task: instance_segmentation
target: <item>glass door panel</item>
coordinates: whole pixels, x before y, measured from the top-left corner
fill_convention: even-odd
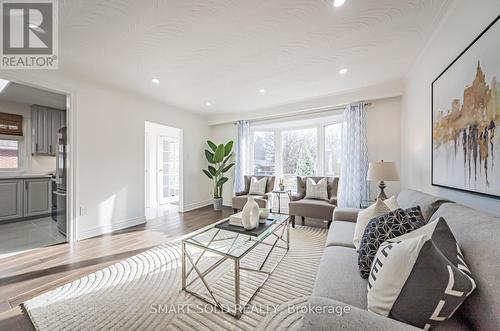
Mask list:
[[[159,180],[159,198],[158,200],[160,204],[173,203],[179,201],[179,140],[175,138],[161,136],[158,144],[159,148],[159,167],[158,165],[159,172],[158,176]]]

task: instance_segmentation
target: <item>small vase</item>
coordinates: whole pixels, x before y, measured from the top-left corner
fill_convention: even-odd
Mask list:
[[[247,230],[251,230],[257,227],[257,226],[259,222],[259,206],[255,200],[253,196],[249,196],[247,201],[242,211],[242,223],[243,227]]]
[[[279,187],[280,191],[284,191],[285,187],[283,184],[279,184]]]

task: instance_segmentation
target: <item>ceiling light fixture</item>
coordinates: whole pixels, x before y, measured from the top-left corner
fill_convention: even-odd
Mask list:
[[[335,7],[339,7],[343,5],[344,4],[346,0],[334,0],[333,2],[333,6]]]
[[[259,93],[263,94],[266,93],[266,90],[262,88],[260,90],[259,88]]]
[[[154,78],[150,81],[152,81],[152,83],[157,85],[160,84],[160,80],[155,78]]]
[[[204,104],[208,107],[211,107],[213,105],[209,102],[207,102]]]
[[[2,92],[6,86],[10,83],[10,81],[2,79],[0,79],[0,92]]]
[[[343,68],[339,70],[339,74],[343,75],[347,73],[348,71],[348,69],[347,68]]]

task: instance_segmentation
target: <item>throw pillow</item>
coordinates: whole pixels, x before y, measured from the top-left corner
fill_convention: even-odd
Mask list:
[[[384,199],[384,203],[388,206],[391,211],[395,210],[399,208],[399,206],[397,202],[397,200],[395,196],[391,196],[391,197],[385,200]]]
[[[375,203],[369,207],[365,209],[360,210],[358,214],[356,223],[355,228],[353,243],[356,249],[359,250],[360,243],[366,227],[370,220],[374,218],[385,214],[391,211],[389,207],[381,200],[377,199]]]
[[[306,194],[305,198],[311,199],[328,200],[327,181],[326,177],[320,180],[319,180],[316,184],[312,178],[307,178],[306,185]]]
[[[420,328],[428,329],[450,318],[476,287],[476,284],[454,237],[445,220],[441,218],[436,221],[407,234],[382,243],[377,253],[372,266],[368,283],[368,293],[367,298],[368,310]]]
[[[380,245],[385,241],[397,237],[421,227],[426,224],[419,206],[405,210],[399,209],[373,219],[367,225],[362,238],[358,254],[358,265],[362,278],[368,278],[372,262]]]
[[[266,191],[267,179],[267,177],[266,177],[259,179],[255,178],[257,177],[252,177],[250,183],[249,194],[254,195],[265,195]]]

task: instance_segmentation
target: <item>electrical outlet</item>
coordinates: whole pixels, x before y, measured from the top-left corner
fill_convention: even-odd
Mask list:
[[[87,208],[85,207],[80,207],[80,216],[87,216],[88,212]]]

